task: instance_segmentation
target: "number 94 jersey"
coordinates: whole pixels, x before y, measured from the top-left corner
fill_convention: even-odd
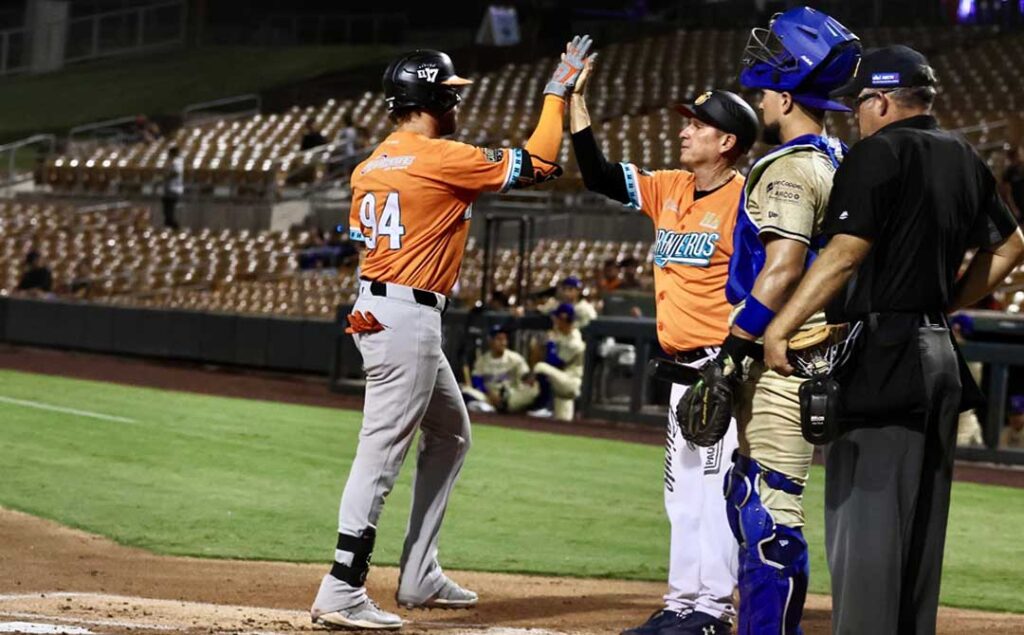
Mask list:
[[[449,294],[459,274],[469,229],[472,202],[484,191],[505,191],[518,180],[523,163],[522,149],[486,149],[444,139],[433,139],[411,132],[395,132],[385,139],[367,160],[356,167],[352,176],[352,206],[350,214],[350,238],[365,243],[366,253],[360,274],[365,278]]]

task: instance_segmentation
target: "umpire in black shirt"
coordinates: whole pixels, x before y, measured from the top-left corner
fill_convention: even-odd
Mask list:
[[[831,239],[786,306],[779,312],[765,334],[766,364],[782,373],[793,372],[786,357],[788,339],[807,318],[826,305],[830,323],[862,322],[864,326],[849,362],[838,373],[841,431],[826,451],[826,546],[832,579],[833,633],[893,635],[935,633],[958,415],[979,394],[950,335],[945,315],[986,296],[1023,258],[1024,237],[998,195],[994,176],[966,141],[940,129],[930,111],[936,93],[934,72],[920,53],[900,45],[866,52],[855,76],[837,95],[854,99],[861,137],[836,173],[823,231]],[[978,249],[961,278],[956,275],[968,249]]]

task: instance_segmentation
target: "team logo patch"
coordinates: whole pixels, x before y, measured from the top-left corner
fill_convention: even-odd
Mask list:
[[[712,93],[713,92],[709,91],[704,93],[697,97],[695,101],[695,105],[698,106],[702,105],[712,97]]]
[[[435,83],[439,70],[436,66],[423,66],[418,68],[416,72],[419,79],[423,79],[431,83]]]
[[[678,264],[702,267],[709,266],[720,236],[718,232],[689,232],[683,233],[662,229],[658,229],[654,253],[654,263],[658,266],[663,268],[670,264]]]
[[[481,152],[482,152],[486,160],[493,163],[499,163],[503,161],[504,155],[504,150],[500,149],[485,148],[481,148]]]
[[[887,73],[872,73],[871,86],[892,86],[900,84],[900,73],[896,72],[891,72]]]
[[[702,220],[700,221],[699,226],[705,228],[709,229],[714,230],[718,228],[720,223],[718,216],[712,212],[706,212]]]

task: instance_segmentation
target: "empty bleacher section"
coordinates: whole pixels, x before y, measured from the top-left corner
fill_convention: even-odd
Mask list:
[[[53,273],[55,293],[70,296],[75,282],[79,296],[93,301],[117,305],[252,314],[271,314],[331,318],[338,306],[354,303],[357,284],[355,268],[298,270],[299,256],[312,237],[310,231],[269,232],[192,230],[173,231],[151,226],[147,209],[122,204],[81,208],[67,206],[9,203],[0,205],[0,295],[14,293],[23,268],[24,255],[31,249],[39,252]],[[643,241],[541,239],[529,253],[530,273],[528,289],[535,293],[552,287],[571,274],[583,280],[587,295],[598,295],[597,277],[605,260],[637,260],[637,279],[651,278],[651,243]],[[508,294],[510,305],[531,306],[532,299],[515,297],[520,256],[514,249],[498,249],[494,257],[493,288]],[[475,240],[470,240],[456,296],[464,306],[472,306],[480,297],[484,254]],[[1024,268],[1011,275],[995,299],[1010,312],[1019,313],[1024,302]]]
[[[340,148],[332,143],[306,152],[298,151],[304,124],[311,119],[327,139],[335,138],[341,129],[343,115],[351,109],[358,118],[368,109],[369,98],[354,103],[330,101],[319,107],[293,108],[286,113],[255,116],[243,119],[222,119],[183,127],[172,136],[146,143],[100,146],[79,154],[67,154],[50,159],[41,174],[41,180],[55,191],[119,195],[158,194],[167,165],[167,151],[176,145],[186,159],[186,182],[197,194],[238,198],[264,198],[283,185],[289,176],[307,174],[307,180],[314,180],[330,155]]]
[[[0,205],[0,294],[10,294],[17,285],[25,256],[30,249],[39,252],[53,274],[55,291],[59,294],[70,294],[73,281],[83,283],[81,294],[90,299],[114,302],[138,302],[171,288],[205,288],[234,282],[282,275],[293,270],[298,247],[306,237],[300,232],[291,234],[287,232],[173,231],[151,226],[148,209],[126,205],[100,206],[81,208],[71,206],[6,203]]]
[[[287,112],[183,127],[172,137],[146,144],[103,147],[81,154],[68,154],[51,159],[40,178],[55,190],[130,194],[150,190],[159,182],[169,146],[177,144],[188,159],[186,181],[197,191],[228,196],[267,197],[295,173],[318,175],[324,160],[335,148],[304,154],[296,153],[303,123],[313,118],[327,139],[335,139],[345,112],[367,131],[370,144],[379,141],[390,129],[379,92],[366,92],[359,100],[329,101],[317,107],[293,108]],[[680,30],[667,35],[604,46],[589,97],[605,151],[610,157],[636,162],[651,168],[672,168],[678,163],[678,133],[683,122],[669,106],[713,87],[737,90],[740,59],[747,36],[746,30]],[[1024,36],[1003,34],[986,27],[931,28],[904,27],[864,29],[860,32],[867,47],[890,42],[904,42],[928,53],[943,85],[935,112],[948,128],[980,127],[972,140],[988,148],[1020,136],[1021,74],[1024,67]],[[459,138],[476,144],[512,144],[524,142],[539,111],[542,84],[553,62],[545,58],[531,63],[515,64],[476,77],[476,84],[466,89]],[[578,176],[566,143],[561,158],[568,176],[553,187],[576,188]],[[852,117],[832,116],[831,130],[845,140],[855,138]],[[765,148],[757,146],[749,161]]]

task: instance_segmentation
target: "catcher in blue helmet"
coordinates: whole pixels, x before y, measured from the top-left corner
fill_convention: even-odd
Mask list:
[[[745,49],[741,85],[761,91],[760,106],[764,142],[776,146],[753,166],[746,182],[735,233],[726,295],[734,306],[729,334],[722,347],[720,380],[733,388],[724,392],[708,385],[709,403],[728,394],[740,432],[739,449],[726,481],[727,512],[730,526],[739,543],[739,634],[799,633],[809,574],[807,547],[801,530],[805,520],[801,501],[814,447],[801,435],[799,391],[801,379],[778,375],[764,365],[760,352],[761,337],[776,311],[786,302],[823,243],[821,229],[835,171],[846,149],[838,140],[825,136],[825,112],[848,110],[828,97],[830,92],[845,83],[855,70],[861,51],[858,38],[835,19],[817,10],[800,7],[775,16],[768,27],[753,29]],[[825,323],[823,313],[810,318],[804,329]],[[680,412],[679,416],[700,418],[700,412]]]

